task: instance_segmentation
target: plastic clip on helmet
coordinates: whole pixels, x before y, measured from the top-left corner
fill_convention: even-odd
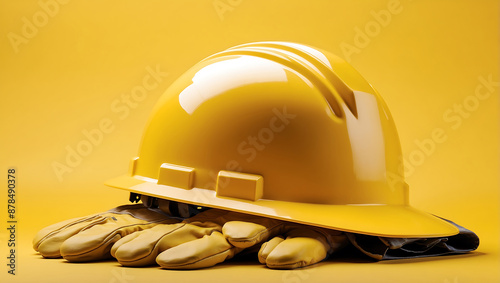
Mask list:
[[[344,231],[386,237],[440,237],[458,234],[456,227],[434,216],[411,207],[408,201],[408,186],[404,181],[400,142],[390,112],[381,97],[365,79],[345,61],[327,52],[300,44],[281,42],[259,42],[236,46],[206,58],[185,73],[168,88],[155,107],[144,132],[138,157],[132,160],[128,174],[108,181],[107,185],[147,196],[201,206],[218,208]]]

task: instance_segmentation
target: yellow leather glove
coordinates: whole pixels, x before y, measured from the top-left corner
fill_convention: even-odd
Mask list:
[[[271,240],[263,244],[259,252],[259,261],[271,268],[289,269],[310,265],[323,260],[326,256],[346,243],[346,237],[340,232],[287,223],[273,219],[214,209],[207,210],[181,222],[138,204],[120,206],[106,212],[61,222],[42,229],[33,240],[34,249],[40,252],[44,257],[51,258],[63,257],[72,262],[81,262],[98,260],[108,258],[112,255],[124,266],[144,266],[156,263],[166,269],[194,269],[212,266],[232,257],[245,248],[256,247],[264,241]]]
[[[342,248],[348,244],[347,236],[343,232],[296,224],[283,224],[282,230],[282,234],[273,238],[262,245],[258,253],[259,263],[266,264],[269,268],[278,269],[293,269],[308,266],[319,262],[327,258],[328,255]]]
[[[149,229],[134,233],[121,239],[114,244],[110,252],[123,266],[144,266],[156,263],[165,269],[196,269],[212,266],[232,257],[243,249],[256,245],[279,233],[283,223],[277,220],[214,209],[210,209],[185,220],[181,223],[174,224],[158,225]]]
[[[124,237],[115,243],[110,252],[123,266],[144,266],[156,263],[165,269],[195,269],[209,267],[231,258],[236,254],[246,248],[255,247],[267,240],[272,239],[261,246],[258,256],[261,263],[266,264],[269,268],[282,269],[290,269],[312,265],[324,259],[330,254],[347,244],[347,238],[342,232],[289,223],[273,219],[214,209],[210,209],[176,224],[161,224],[146,230],[140,231]]]
[[[78,262],[91,261],[109,258],[112,245],[121,238],[134,232],[153,227],[161,223],[176,223],[180,220],[173,219],[163,214],[151,210],[140,204],[134,205],[126,205],[120,206],[105,212],[92,215],[85,217],[72,219],[57,223],[47,227],[38,232],[33,241],[33,247],[37,251],[44,257],[49,258],[57,258],[62,257],[71,262]]]

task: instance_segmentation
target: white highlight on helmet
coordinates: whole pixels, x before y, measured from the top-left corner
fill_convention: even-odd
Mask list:
[[[192,79],[193,83],[182,91],[179,95],[179,102],[181,106],[187,113],[192,114],[203,102],[227,91],[235,88],[250,84],[265,82],[287,81],[286,72],[275,63],[268,60],[256,57],[242,56],[236,58],[213,63],[199,70]],[[241,75],[242,70],[251,75]],[[199,89],[198,85],[203,85],[203,89]],[[221,78],[227,78],[222,81]]]
[[[332,68],[332,67],[326,56],[321,52],[315,49],[308,46],[303,45],[295,43],[284,43],[284,42],[280,44],[291,46],[289,47],[292,47],[298,49],[310,54],[315,57],[320,61],[330,68]]]
[[[386,166],[385,165],[385,146],[378,105],[376,98],[373,94],[357,91],[353,91],[358,112],[358,119],[349,111],[346,105],[343,105],[344,111],[346,115],[346,121],[348,133],[352,148],[354,171],[358,179],[369,181],[379,181],[385,179]]]

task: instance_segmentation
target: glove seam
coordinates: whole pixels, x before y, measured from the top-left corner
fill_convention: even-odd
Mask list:
[[[278,227],[283,225],[283,223],[278,223],[271,227],[272,228],[265,229],[256,234],[250,238],[247,237],[243,239],[241,238],[229,238],[230,241],[239,243],[254,242],[256,238],[260,238],[258,237],[267,232],[268,236],[266,239],[264,239],[260,240],[263,241],[271,237],[273,230],[274,230],[282,227]],[[260,225],[264,226],[265,225],[259,224]]]
[[[161,221],[149,221],[151,222],[131,224],[124,226],[120,226],[120,227],[113,230],[109,233],[108,234],[101,243],[101,244],[97,246],[92,249],[79,254],[68,254],[62,257],[66,258],[69,256],[81,256],[89,253],[98,249],[103,246],[111,239],[117,235],[119,235],[115,232],[121,229],[136,226],[154,224],[158,222],[163,222]],[[167,221],[165,220],[164,220],[162,221]],[[119,238],[124,238],[122,237],[121,237]]]
[[[171,266],[172,267],[180,267],[185,266],[192,265],[197,263],[211,258],[224,253],[228,251],[231,251],[232,247],[229,248],[225,250],[201,259],[197,260],[193,262],[188,263],[184,263]],[[165,267],[161,266],[164,268],[168,268],[170,267]],[[228,256],[230,256],[229,254]]]
[[[180,229],[183,227],[185,227],[186,223],[179,222],[182,224],[181,226],[176,228],[177,229],[172,230],[166,234],[165,234],[161,237],[156,242],[152,250],[146,255],[138,259],[132,260],[121,260],[118,262],[130,262],[130,263],[141,260],[151,255],[153,252],[157,247],[163,238]]]
[[[82,218],[74,222],[69,223],[57,229],[50,232],[38,241],[37,248],[46,240],[51,237],[58,233],[67,228],[86,221],[92,220],[96,218],[102,214],[97,214],[91,216]],[[76,234],[80,232],[85,229],[88,225],[87,225],[76,233]]]

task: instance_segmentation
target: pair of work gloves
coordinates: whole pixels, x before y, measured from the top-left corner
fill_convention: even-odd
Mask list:
[[[312,265],[323,260],[333,253],[350,244],[372,258],[379,260],[383,259],[406,258],[468,252],[475,249],[479,243],[477,236],[472,232],[455,224],[462,231],[458,235],[446,238],[418,239],[386,238],[356,234],[291,223],[273,219],[216,209],[208,209],[186,219],[171,216],[158,209],[150,209],[141,204],[120,206],[105,212],[61,222],[47,227],[38,232],[33,241],[34,249],[46,258],[63,258],[71,262],[86,262],[102,260],[114,257],[122,266],[148,266],[156,264],[166,269],[198,269],[212,266],[231,258],[243,251],[258,251],[258,261],[274,269],[290,269]]]

